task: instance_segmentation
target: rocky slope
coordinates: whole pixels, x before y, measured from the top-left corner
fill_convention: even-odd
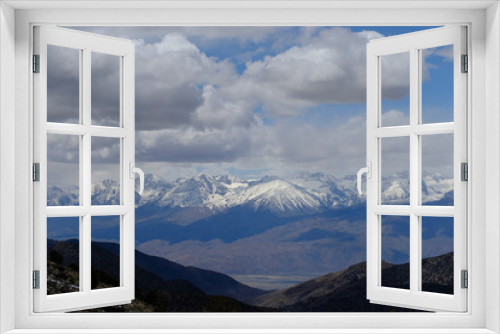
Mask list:
[[[276,308],[282,311],[303,312],[368,312],[391,311],[405,311],[405,309],[372,304],[366,299],[366,262],[351,266],[344,270],[315,278],[288,288],[260,296],[253,300],[252,304],[264,307]],[[453,294],[453,252],[439,256],[425,259],[422,264],[423,272],[423,291]],[[382,285],[384,286],[408,289],[409,285],[409,263],[397,265],[383,262],[382,279]]]

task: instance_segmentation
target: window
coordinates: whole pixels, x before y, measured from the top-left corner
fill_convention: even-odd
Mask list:
[[[487,168],[484,162],[484,142],[490,157],[497,157],[497,141],[485,140],[485,128],[490,134],[496,131],[495,99],[489,88],[499,87],[495,67],[491,67],[491,73],[483,72],[485,61],[490,66],[496,66],[499,57],[489,48],[497,46],[494,29],[483,31],[485,21],[488,27],[497,27],[496,3],[467,4],[479,9],[472,10],[463,3],[446,4],[438,3],[447,10],[414,9],[424,4],[411,4],[415,7],[391,11],[379,10],[375,16],[372,10],[347,11],[326,9],[316,10],[285,10],[286,18],[276,11],[268,11],[275,14],[277,24],[285,24],[293,19],[302,24],[321,21],[343,23],[347,21],[396,22],[410,22],[430,24],[453,24],[459,22],[470,22],[471,69],[479,71],[473,76],[469,76],[469,83],[473,83],[468,104],[472,106],[468,128],[474,130],[469,148],[473,154],[469,163],[473,164],[468,192],[474,194],[468,216],[472,217],[473,233],[469,235],[469,266],[471,287],[468,291],[470,307],[467,314],[404,315],[400,317],[351,315],[333,316],[318,315],[311,317],[298,315],[267,318],[251,315],[224,317],[217,315],[213,317],[190,316],[154,317],[139,316],[135,317],[49,314],[39,315],[30,314],[31,274],[32,263],[25,263],[31,252],[29,236],[32,213],[29,208],[31,192],[27,175],[31,174],[29,134],[29,117],[30,113],[28,64],[30,64],[30,22],[44,23],[69,22],[80,25],[90,22],[116,24],[144,22],[222,22],[228,24],[236,21],[249,24],[271,20],[259,10],[242,13],[236,10],[215,10],[208,17],[204,11],[163,10],[141,11],[106,11],[106,17],[91,11],[60,10],[56,11],[18,11],[16,19],[16,74],[16,121],[16,144],[17,154],[5,144],[6,133],[2,131],[2,157],[16,158],[16,248],[6,240],[7,234],[2,234],[2,246],[13,252],[18,264],[14,266],[2,248],[2,265],[13,270],[1,271],[9,279],[16,276],[16,323],[11,322],[7,329],[18,328],[135,328],[139,326],[160,328],[166,326],[191,328],[196,325],[200,328],[225,328],[254,327],[258,324],[270,328],[282,328],[286,325],[297,328],[330,328],[336,326],[343,328],[351,327],[355,316],[356,327],[376,328],[387,327],[395,328],[416,327],[423,329],[443,327],[470,328],[469,332],[485,332],[484,328],[497,330],[495,317],[485,311],[486,305],[497,315],[494,293],[485,294],[485,287],[492,293],[498,284],[497,265],[490,255],[496,253],[498,243],[495,227],[491,223],[493,205],[486,208],[481,203],[495,201],[497,179],[493,172],[489,184],[484,183],[483,170],[495,172],[494,164]],[[10,296],[6,301],[14,303],[14,295],[2,287],[2,300],[5,295]],[[9,161],[3,160],[1,168],[2,181],[7,180],[5,164]],[[14,91],[7,85],[1,85],[2,93]],[[7,9],[8,5],[2,4],[2,11],[13,15],[14,11]],[[9,210],[2,198],[2,214]],[[14,119],[8,119],[4,124],[14,125]],[[2,67],[8,59],[1,57]],[[2,38],[2,51],[4,44],[9,42]],[[486,191],[490,191],[490,197],[486,200]],[[2,308],[2,316],[9,314]],[[489,269],[485,270],[484,257]],[[9,96],[2,95],[8,102]],[[488,48],[485,54],[484,42]],[[486,88],[486,79],[490,85]],[[15,25],[10,21],[10,28]],[[8,33],[3,29],[2,34]]]
[[[461,60],[466,54],[465,27],[446,27],[411,34],[376,40],[369,43],[367,52],[368,70],[367,162],[372,176],[368,178],[367,221],[367,264],[368,298],[374,302],[398,305],[409,305],[424,309],[466,311],[466,291],[461,285],[460,279],[462,270],[467,270],[466,229],[466,183],[461,176],[462,163],[467,163],[466,136],[466,77]],[[426,247],[424,235],[426,230],[441,229],[443,224],[448,224],[454,240],[453,251],[453,291],[451,295],[431,292],[424,268]],[[448,52],[453,69],[448,80],[451,84],[453,113],[449,113],[447,122],[435,122],[429,121],[433,116],[427,102],[429,92],[425,90],[424,78],[432,65],[423,61],[429,52]],[[386,73],[388,67],[395,66],[387,57],[408,57],[410,88],[409,124],[388,127],[382,116],[384,105],[384,87],[391,78]],[[452,187],[449,193],[450,201],[429,201],[424,197],[429,193],[423,188],[425,173],[430,165],[428,159],[443,160],[439,166],[443,174],[451,167]],[[402,165],[406,173],[403,177],[409,184],[410,193],[399,201],[390,201],[382,195],[387,193],[383,180],[386,170]],[[399,282],[389,282],[382,274],[384,257],[391,251],[399,251],[409,258],[409,271],[402,273]],[[397,247],[388,235],[390,230],[398,231],[407,241],[404,248]],[[438,156],[431,156],[428,152],[446,141],[450,142]],[[446,99],[446,85],[442,84],[441,99]],[[395,150],[402,150],[402,154],[390,154]],[[395,75],[405,75],[402,70]],[[441,263],[445,263],[446,259],[440,259]]]
[[[134,45],[128,41],[64,29],[43,26],[35,28],[34,51],[38,58],[35,62],[35,150],[34,203],[35,207],[34,230],[35,251],[34,266],[35,284],[39,286],[34,291],[34,304],[35,312],[78,310],[84,308],[127,303],[134,298],[134,156]],[[115,217],[120,260],[116,272],[117,283],[111,288],[103,289],[91,285],[91,277],[95,275],[92,263],[98,260],[93,253],[92,240],[96,225],[108,222],[111,217]],[[114,199],[105,205],[96,205],[91,199],[91,180],[98,172],[91,159],[99,159],[98,150],[103,140],[115,140],[110,150],[107,146],[105,157],[114,156],[117,185],[114,190]],[[59,273],[62,280],[68,281],[70,288],[62,288],[57,281],[48,280],[49,275],[61,270],[52,263],[47,263],[47,251],[57,254],[54,246],[47,244],[47,238],[57,228],[69,231],[73,243],[65,246],[71,247],[72,258],[70,266],[74,267],[75,275]],[[91,78],[93,59],[99,59],[103,57],[112,57],[115,64],[115,81],[108,83],[115,86],[116,94],[110,106],[103,107],[98,105],[97,92],[90,88],[100,84]],[[70,178],[78,185],[73,199],[47,203],[47,192],[52,190],[53,185]],[[64,163],[76,160],[76,164]]]

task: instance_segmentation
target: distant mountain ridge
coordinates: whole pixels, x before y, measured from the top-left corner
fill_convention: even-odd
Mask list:
[[[203,174],[170,182],[152,174],[146,175],[145,194],[136,196],[135,227],[136,248],[146,254],[162,257],[181,264],[234,275],[320,275],[342,269],[365,260],[366,248],[366,201],[356,193],[356,176],[337,177],[323,173],[309,173],[303,172],[286,179],[273,176],[268,176],[255,180],[246,180],[233,175],[214,176]],[[438,174],[424,176],[426,187],[426,199],[436,199],[428,203],[434,205],[453,205],[453,192],[448,179]],[[393,204],[401,204],[408,200],[401,194],[407,194],[408,175],[398,174],[383,179],[386,199]],[[117,239],[116,226],[120,226],[116,216],[92,217],[92,237],[98,240],[109,241]],[[93,184],[92,204],[114,203],[117,195],[118,184],[112,180]],[[434,229],[425,237],[426,248],[437,254],[448,251],[453,240],[452,229],[442,233]],[[56,239],[67,239],[78,235],[78,224],[67,224],[62,228],[54,228],[48,232],[50,237]],[[68,203],[78,196],[54,187],[49,189],[48,201]],[[389,253],[386,259],[394,263],[402,262],[395,256],[405,250],[400,249]],[[399,238],[399,234],[392,234],[391,239]]]
[[[242,205],[258,210],[265,210],[282,217],[315,213],[327,210],[355,205],[364,202],[364,198],[357,195],[355,175],[338,178],[332,175],[319,172],[314,173],[300,172],[289,178],[282,178],[274,176],[265,176],[258,180],[248,180],[232,175],[213,176],[203,173],[193,177],[180,178],[172,182],[166,181],[157,175],[149,174],[145,176],[145,192],[140,196],[136,196],[137,207],[145,206],[164,207],[183,209],[197,209],[206,214],[219,212]],[[407,201],[409,194],[408,173],[400,173],[382,179],[382,200],[396,204]],[[453,180],[440,174],[424,175],[422,183],[423,194],[427,201],[438,200],[446,193],[453,190]],[[92,184],[92,205],[119,204],[119,185],[117,181],[107,180]],[[52,186],[48,189],[48,205],[78,205],[78,189]]]

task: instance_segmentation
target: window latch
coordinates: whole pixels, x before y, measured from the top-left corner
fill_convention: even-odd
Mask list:
[[[361,197],[363,194],[361,187],[361,183],[362,175],[366,173],[367,174],[367,178],[370,179],[372,175],[371,168],[371,161],[367,162],[367,167],[361,168],[357,173],[357,187],[358,193]]]
[[[139,178],[140,184],[139,189],[140,187],[138,194],[141,195],[143,194],[144,188],[144,173],[141,169],[134,166],[134,162],[131,161],[129,164],[129,175],[131,179],[134,179],[135,178],[135,174],[139,174]]]

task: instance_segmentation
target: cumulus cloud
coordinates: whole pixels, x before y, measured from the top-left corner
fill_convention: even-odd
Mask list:
[[[410,124],[409,115],[405,114],[400,111],[394,109],[384,113],[381,115],[382,119],[382,126],[387,127],[395,126],[408,125]]]
[[[137,138],[136,153],[138,161],[143,162],[187,163],[192,164],[184,167],[191,167],[195,164],[220,163],[222,168],[263,169],[278,171],[289,170],[319,170],[330,171],[334,170],[349,173],[357,172],[352,168],[357,168],[365,163],[366,121],[361,117],[354,117],[344,124],[328,126],[319,129],[310,124],[295,123],[285,120],[281,121],[275,126],[254,125],[249,127],[233,127],[229,129],[216,129],[201,131],[194,129],[177,130],[171,129],[152,132],[139,132]]]
[[[306,44],[295,46],[275,56],[268,56],[261,60],[247,63],[247,69],[235,84],[227,87],[221,87],[222,91],[232,98],[253,101],[258,101],[263,104],[264,108],[275,115],[293,115],[301,113],[309,107],[327,103],[341,104],[354,103],[363,103],[366,98],[366,44],[369,39],[381,37],[378,33],[370,33],[366,32],[354,33],[344,28],[333,28],[322,30]],[[391,83],[387,88],[387,95],[392,98],[403,97],[408,91],[409,82],[408,77],[402,77],[396,74],[390,75]],[[404,65],[396,64],[394,72]],[[388,72],[393,71],[388,67]],[[395,59],[395,63],[401,60]]]
[[[192,118],[194,127],[198,129],[213,128],[224,129],[236,126],[237,127],[247,127],[259,123],[259,120],[253,112],[249,104],[245,101],[234,101],[226,100],[221,96],[213,85],[208,85],[203,87],[203,91],[202,95],[203,99],[203,104],[197,108]]]
[[[79,151],[80,143],[79,136],[64,135],[56,134],[47,134],[47,160],[51,162],[74,163],[79,163]]]
[[[118,138],[92,137],[91,140],[91,153],[92,163],[105,163],[120,164],[121,140]]]
[[[353,32],[344,28],[323,28],[311,27],[293,31],[289,28],[280,28],[286,32],[273,43],[259,46],[249,52],[262,58],[247,62],[244,70],[239,72],[231,59],[221,59],[209,56],[193,41],[204,36],[209,40],[239,37],[241,41],[255,42],[269,39],[280,27],[258,29],[253,27],[229,28],[185,27],[137,28],[107,27],[92,31],[136,39],[136,158],[138,162],[157,168],[163,166],[177,170],[197,171],[197,167],[217,163],[222,168],[260,169],[277,170],[292,169],[332,171],[337,170],[351,175],[366,163],[366,123],[364,117],[348,115],[319,125],[301,118],[315,107],[332,105],[332,114],[345,105],[364,107],[366,95],[366,42],[384,36],[374,31]],[[103,124],[112,125],[116,90],[117,70],[112,68],[113,56],[95,62],[92,74],[96,81],[93,99]],[[394,100],[405,98],[409,91],[409,59],[401,55],[383,57],[383,98]],[[96,137],[92,142],[92,161],[97,164],[112,165],[119,157],[119,146],[112,140]],[[75,161],[79,147],[54,142],[49,144],[55,150],[53,158],[61,162]],[[397,110],[390,110],[382,115],[384,126],[408,124],[408,116]],[[401,160],[406,152],[395,146],[394,156]],[[252,55],[240,54],[244,58],[254,59]],[[62,99],[69,98],[69,94],[57,98]]]
[[[136,129],[141,130],[154,130],[177,127],[189,124],[193,121],[194,113],[203,103],[203,84],[217,85],[228,84],[235,79],[234,65],[230,62],[208,57],[184,36],[178,33],[166,34],[158,43],[146,43],[142,40],[136,40]],[[49,121],[78,123],[79,87],[78,50],[60,48],[49,55],[50,76],[49,85],[49,107],[52,117]],[[92,53],[92,124],[114,126],[119,125],[119,58],[114,56]]]
[[[250,132],[240,128],[236,127],[222,130],[215,129],[202,131],[198,131],[193,128],[181,129],[167,129],[158,131],[138,132],[136,139],[136,154],[139,161],[155,162],[159,161],[201,163],[227,162],[234,161],[243,155],[247,154],[251,148],[248,136]]]
[[[116,56],[92,52],[91,57],[91,111],[92,125],[115,126],[120,126],[120,58]]]
[[[50,122],[56,122],[79,123],[79,79],[79,50],[49,45],[47,49],[47,120]]]
[[[156,130],[181,126],[190,124],[195,116],[195,112],[203,103],[204,98],[202,86],[206,84],[217,85],[225,84],[233,80],[235,76],[234,65],[226,61],[221,61],[208,57],[182,35],[176,33],[166,35],[159,43],[149,44],[139,41],[136,48],[136,130]]]
[[[383,56],[381,58],[381,93],[383,99],[398,100],[409,95],[410,83],[410,57],[409,52]]]

